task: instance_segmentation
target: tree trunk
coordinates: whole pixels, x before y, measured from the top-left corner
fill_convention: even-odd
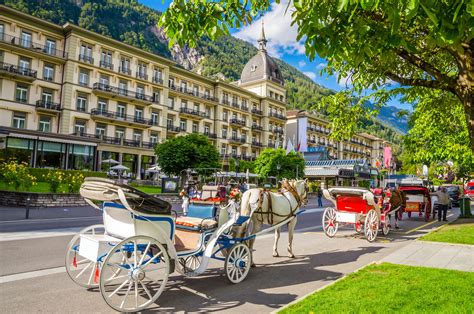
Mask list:
[[[466,111],[467,125],[469,133],[471,150],[474,154],[474,94],[472,93],[466,97],[463,101],[463,104]]]

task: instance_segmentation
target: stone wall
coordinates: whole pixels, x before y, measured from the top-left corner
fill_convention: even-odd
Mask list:
[[[26,206],[28,201],[30,207],[47,207],[70,206],[83,206],[87,204],[82,197],[78,194],[71,194],[37,193],[20,192],[6,191],[0,191],[0,205],[5,206]],[[30,200],[27,199],[29,195]]]

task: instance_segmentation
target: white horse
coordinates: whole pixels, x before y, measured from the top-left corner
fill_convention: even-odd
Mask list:
[[[250,189],[243,193],[242,197],[240,214],[243,216],[251,216],[250,221],[253,223],[252,234],[259,232],[262,228],[262,224],[273,226],[281,222],[294,215],[299,207],[307,203],[307,180],[285,180],[282,181],[282,188],[281,192],[276,193],[260,189]],[[297,221],[296,216],[288,222],[288,234],[289,238],[288,247],[288,256],[294,258],[292,247],[294,229]],[[273,250],[273,257],[279,256],[277,248],[278,242],[280,235],[280,227],[275,230],[275,240]],[[242,237],[250,222],[235,231],[238,237]],[[254,242],[253,238],[248,245],[252,249]]]

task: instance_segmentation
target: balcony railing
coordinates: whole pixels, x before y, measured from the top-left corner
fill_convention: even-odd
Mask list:
[[[181,87],[174,85],[170,85],[169,87],[171,90],[179,92],[185,94],[200,98],[211,101],[216,101],[216,99],[212,96],[206,93],[203,94],[193,90],[185,88],[186,87]]]
[[[202,112],[198,111],[188,108],[180,108],[180,113],[191,115],[204,118],[209,118],[209,116],[206,112]]]
[[[236,102],[232,102],[231,106],[235,108],[240,109],[240,105]]]
[[[146,95],[142,93],[136,93],[136,92],[111,86],[106,84],[98,83],[94,83],[93,85],[93,89],[110,93],[134,99],[137,99],[146,101],[150,102],[159,103],[159,99],[156,99],[152,96]]]
[[[37,72],[38,71],[29,69],[30,68],[21,67],[14,65],[2,62],[0,62],[0,70],[15,74],[18,74],[26,77],[35,78],[37,77]]]
[[[91,111],[91,115],[104,117],[116,120],[145,125],[149,126],[152,125],[152,121],[148,119],[145,119],[141,117],[123,114],[116,112],[109,111],[96,109],[92,109]]]
[[[231,118],[233,119],[230,119],[230,123],[233,124],[241,125],[242,126],[246,126],[246,122],[244,120],[240,120],[235,118]]]
[[[251,130],[261,130],[259,131],[263,130],[263,127],[260,125],[256,124],[252,124],[251,128],[253,129]]]
[[[102,60],[100,62],[100,67],[105,68],[112,70],[113,70],[114,66],[113,68],[113,64]]]
[[[140,79],[147,80],[148,80],[148,75],[146,73],[140,72],[136,72],[136,77]]]
[[[254,146],[261,147],[264,145],[260,142],[256,141],[252,141],[252,145]]]
[[[169,132],[178,133],[182,131],[182,129],[180,127],[176,126],[168,125],[167,127],[167,131]]]
[[[61,109],[61,104],[58,103],[48,102],[44,100],[38,100],[36,103],[36,108],[51,110],[56,111],[60,111]]]
[[[211,138],[215,139],[217,138],[217,134],[215,133],[204,132],[203,134],[208,137]]]
[[[286,116],[283,115],[278,113],[273,112],[269,114],[271,115],[270,116],[278,119],[285,120],[286,120]]]
[[[152,82],[158,84],[163,85],[163,79],[160,77],[156,77],[155,75],[152,79]]]
[[[94,59],[90,56],[88,55],[80,54],[79,56],[79,60],[87,63],[92,64],[94,63]]]
[[[282,134],[284,133],[283,128],[273,127],[275,128],[270,129],[270,132],[273,132],[278,134]]]
[[[0,41],[24,48],[43,53],[53,56],[63,58],[67,58],[67,53],[61,50],[42,44],[27,40],[2,33],[0,33]]]
[[[124,74],[131,75],[131,69],[128,67],[119,67],[119,72]]]
[[[247,111],[248,111],[249,107],[247,106],[242,105],[241,108],[242,110]]]
[[[128,146],[134,147],[138,147],[150,149],[153,149],[155,145],[159,143],[140,141],[124,139],[123,137],[111,137],[100,134],[90,134],[83,132],[75,132],[71,134],[73,135],[88,138],[98,139],[102,142],[108,144]]]
[[[269,141],[267,145],[267,147],[272,148],[276,147],[275,146],[275,142]]]
[[[229,138],[230,141],[235,142],[242,143],[246,143],[246,138],[242,137],[231,136],[233,137]]]
[[[253,109],[250,111],[254,114],[259,115],[263,115],[263,111],[258,109]]]

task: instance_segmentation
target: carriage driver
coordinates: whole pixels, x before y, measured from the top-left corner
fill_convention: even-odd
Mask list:
[[[390,199],[390,211],[397,208],[398,207],[400,207],[399,211],[400,209],[403,213],[403,211],[406,205],[406,197],[404,193],[400,190],[398,185],[394,186],[396,187],[391,188]],[[394,213],[395,219],[395,229],[399,229],[398,222],[398,213]],[[389,217],[389,221],[390,219],[392,217]]]

